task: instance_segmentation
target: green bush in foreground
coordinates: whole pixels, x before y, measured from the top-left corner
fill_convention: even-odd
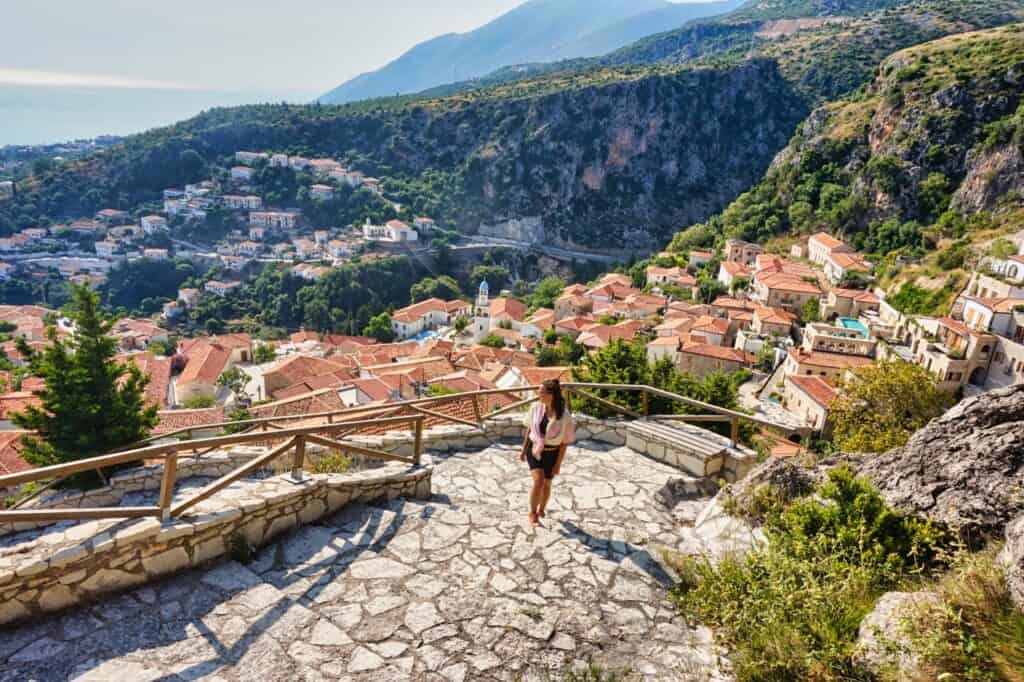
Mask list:
[[[743,558],[724,558],[716,567],[705,560],[671,560],[681,578],[671,597],[686,616],[715,628],[720,641],[733,653],[732,658],[738,680],[847,680],[872,679],[852,662],[859,623],[882,593],[921,576],[938,563],[946,539],[932,524],[900,515],[887,507],[876,490],[845,467],[832,471],[827,481],[817,488],[817,496],[799,499],[788,505],[769,505],[764,529],[770,543]]]
[[[941,598],[938,603],[924,602],[901,623],[913,649],[921,663],[922,679],[944,679],[943,674],[957,680],[983,680],[1019,682],[1024,679],[1024,613],[1014,609],[1004,569],[996,558],[996,547],[975,555],[963,554],[958,557],[951,571],[937,584],[936,591]]]

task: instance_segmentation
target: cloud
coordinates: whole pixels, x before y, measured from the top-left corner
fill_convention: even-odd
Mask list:
[[[184,83],[125,77],[113,75],[86,74],[0,67],[0,85],[44,86],[51,87],[85,87],[168,90],[200,90],[204,88]]]

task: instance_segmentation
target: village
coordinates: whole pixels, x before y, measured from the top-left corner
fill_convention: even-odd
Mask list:
[[[106,208],[90,216],[48,227],[27,227],[8,237],[0,238],[0,281],[16,278],[41,280],[57,274],[61,279],[100,287],[113,267],[125,261],[183,259],[208,267],[216,266],[228,276],[205,283],[203,294],[222,295],[241,283],[241,273],[258,261],[293,263],[295,275],[314,282],[328,272],[329,266],[375,249],[384,253],[418,244],[420,234],[430,234],[436,226],[430,217],[416,217],[412,224],[393,219],[383,223],[321,228],[309,224],[298,207],[266,207],[253,182],[259,167],[286,168],[314,179],[303,191],[311,202],[329,202],[340,188],[363,189],[382,198],[381,181],[345,166],[336,160],[239,151],[224,183],[211,179],[162,191],[162,210],[153,213]],[[203,224],[214,210],[228,213],[233,226],[221,240],[199,244],[181,238],[182,229]],[[184,312],[186,299],[168,301],[163,314],[170,320]],[[381,198],[399,212],[401,204]],[[8,182],[0,190],[10,194],[12,183]]]
[[[883,360],[900,359],[925,367],[945,392],[968,395],[1024,381],[1024,241],[1018,234],[1015,255],[984,258],[946,317],[905,316],[885,301],[883,292],[869,289],[871,265],[843,241],[821,232],[795,244],[787,255],[766,253],[761,246],[731,239],[719,251],[662,252],[647,263],[642,283],[621,272],[611,272],[592,282],[566,285],[550,307],[530,307],[507,291],[492,293],[484,280],[473,301],[432,298],[390,312],[391,343],[371,338],[297,331],[285,339],[261,341],[244,332],[176,339],[167,324],[203,296],[223,296],[241,281],[208,281],[203,290],[185,289],[153,319],[120,318],[112,330],[124,355],[150,376],[146,399],[161,410],[157,433],[221,422],[239,409],[252,418],[323,411],[474,390],[531,386],[549,378],[570,379],[573,368],[541,359],[541,349],[563,340],[582,353],[597,353],[614,341],[644,340],[649,362],[670,359],[677,369],[699,379],[712,373],[751,370],[751,378],[740,390],[743,408],[762,418],[818,436],[829,436],[829,406],[853,371]],[[2,348],[14,370],[0,378],[0,423],[3,427],[0,471],[14,471],[24,466],[17,456],[19,434],[8,417],[36,400],[37,379],[25,375],[14,338],[21,335],[33,349],[46,346],[46,324],[57,321],[57,334],[72,333],[57,312],[38,306],[2,306],[0,323],[7,331]],[[263,211],[258,197],[223,195],[217,199],[248,211],[249,239],[238,244],[259,251],[267,231],[293,229],[298,215]],[[416,228],[397,223],[365,227],[363,238],[376,241],[416,240]],[[210,196],[205,186],[165,200],[170,211],[199,211]],[[307,246],[310,259],[341,248],[337,241],[319,233]],[[722,293],[706,304],[699,300],[698,277],[713,274]],[[145,216],[138,227],[143,234],[168,228],[164,216]],[[136,227],[109,227],[105,243],[123,244]],[[293,267],[312,276],[329,266],[298,263]],[[781,443],[775,454],[792,454],[799,450]],[[119,220],[108,210],[94,224]]]

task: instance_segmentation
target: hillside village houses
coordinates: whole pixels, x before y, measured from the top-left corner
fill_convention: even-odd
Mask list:
[[[538,368],[532,351],[550,332],[575,339],[587,352],[596,352],[613,341],[646,336],[649,360],[668,358],[680,369],[698,376],[761,366],[772,371],[757,375],[758,391],[814,431],[828,429],[828,406],[852,371],[883,359],[900,358],[919,364],[935,374],[944,390],[972,392],[1024,381],[1024,255],[985,259],[947,316],[934,318],[902,315],[885,302],[882,292],[865,289],[873,266],[840,239],[821,231],[796,246],[788,258],[740,240],[727,239],[720,252],[690,251],[686,267],[648,265],[641,289],[628,274],[608,273],[595,282],[566,285],[551,307],[533,310],[509,294],[492,296],[486,281],[481,283],[473,301],[429,299],[395,310],[390,317],[396,343],[301,331],[273,344],[276,360],[256,370],[252,363],[256,344],[244,334],[183,340],[172,361],[144,355],[150,342],[171,338],[154,320],[126,320],[116,329],[121,349],[158,374],[153,388],[165,425],[222,419],[229,396],[215,383],[224,370],[237,365],[251,375],[250,398],[274,402],[254,408],[265,412],[373,404],[421,396],[438,386],[458,391],[528,385],[541,376],[567,376],[568,368]],[[216,205],[233,212],[234,228],[212,250],[225,272],[195,288],[182,288],[163,308],[163,318],[173,325],[205,296],[225,296],[243,284],[235,278],[254,257],[288,259],[291,273],[313,283],[331,271],[322,261],[350,259],[366,241],[415,247],[436,226],[430,218],[351,226],[346,231],[306,226],[299,209],[267,207],[253,188],[238,187],[222,195],[219,181],[208,180],[164,191],[164,216],[110,208],[63,228],[28,228],[0,241],[0,251],[18,254],[71,228],[96,237],[94,257],[40,259],[69,278],[100,274],[122,258],[170,258],[167,249],[131,243],[141,235],[164,234]],[[263,164],[310,173],[317,181],[308,188],[311,200],[329,200],[341,185],[379,187],[379,182],[334,160],[242,151],[235,154],[232,179],[248,183]],[[32,343],[44,342],[44,310],[0,306],[0,320],[11,320]],[[708,302],[698,300],[698,275],[707,262],[719,263],[710,274],[731,291]],[[201,398],[219,403],[211,410],[182,410],[186,402]],[[0,261],[0,277],[17,276],[22,265]],[[799,318],[816,305],[822,321],[806,324]],[[479,345],[489,335],[501,338],[502,349]],[[12,343],[2,345],[14,364],[20,362]],[[453,328],[460,317],[468,322],[465,332],[457,335]]]

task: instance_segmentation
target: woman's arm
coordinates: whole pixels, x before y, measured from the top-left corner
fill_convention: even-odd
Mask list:
[[[553,471],[554,475],[559,475],[563,459],[568,448],[568,444],[564,443],[559,446],[559,451]]]

